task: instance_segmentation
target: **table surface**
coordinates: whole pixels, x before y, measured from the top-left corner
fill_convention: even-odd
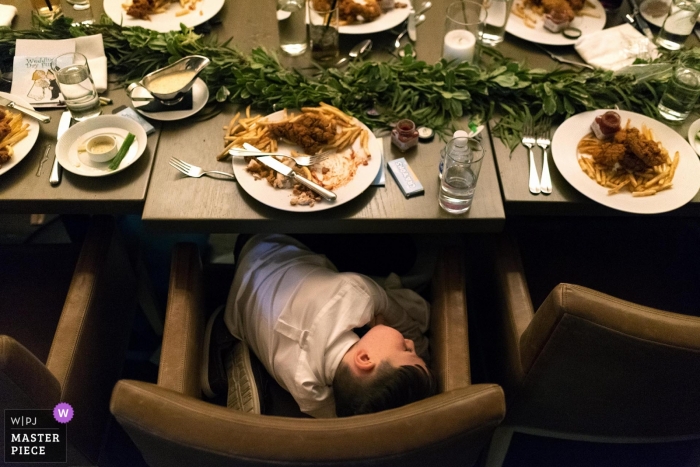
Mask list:
[[[548,195],[540,194],[534,195],[529,192],[528,183],[529,164],[527,149],[519,144],[512,153],[502,141],[494,137],[492,141],[502,189],[506,216],[521,215],[550,215],[557,216],[568,215],[599,216],[635,216],[599,204],[587,198],[566,181],[556,167],[549,152],[548,164],[552,180],[552,193]],[[558,64],[545,54],[533,49],[532,45],[521,39],[509,35],[500,48],[504,55],[512,57],[523,57],[526,64],[534,68],[554,69]],[[688,204],[671,212],[658,214],[664,216],[694,216],[700,214],[700,192]],[[623,2],[622,7],[615,14],[608,14],[606,28],[622,22],[625,14],[629,12],[628,2]],[[549,49],[570,59],[582,61],[572,46],[558,46]],[[693,121],[700,118],[700,114],[692,114],[683,124],[672,126],[686,139],[688,130]],[[542,161],[541,150],[537,147],[534,152],[538,175],[542,173]],[[686,46],[697,47],[700,43],[695,35],[691,34]],[[653,34],[658,34],[659,28],[650,24]],[[553,126],[552,135],[557,128]],[[560,67],[568,68],[567,64]]]
[[[148,194],[143,213],[144,222],[152,228],[160,230],[181,230],[207,232],[249,232],[330,233],[343,232],[366,233],[409,232],[494,232],[503,229],[505,217],[498,178],[488,137],[485,138],[486,154],[479,178],[472,207],[467,214],[449,215],[439,207],[437,200],[439,188],[438,172],[439,152],[445,143],[436,137],[433,141],[403,153],[390,144],[389,138],[384,138],[384,154],[386,161],[404,156],[425,189],[425,195],[406,199],[387,171],[385,187],[371,187],[352,201],[328,210],[313,212],[313,208],[299,207],[299,212],[285,212],[264,205],[250,196],[235,182],[204,178],[198,179],[186,178],[170,167],[168,161],[171,155],[207,169],[231,171],[230,161],[217,162],[216,156],[223,148],[223,127],[239,109],[229,105],[219,116],[203,122],[178,121],[164,123]],[[274,2],[256,2],[245,0],[236,3],[235,15],[230,3],[226,4],[220,15],[222,22],[213,29],[219,38],[233,37],[233,43],[245,53],[260,45],[275,51],[278,41]],[[417,56],[431,63],[440,59],[442,43],[427,33],[431,30],[443,30],[441,11],[445,11],[446,0],[437,0],[424,23],[418,28]],[[395,40],[395,35],[386,32],[368,35],[374,42],[372,59],[382,60],[390,57],[385,50]],[[308,53],[298,58],[280,56],[284,66],[302,68],[309,66]],[[341,52],[346,52],[356,43],[366,37],[341,36]]]
[[[66,214],[70,213],[109,214],[141,213],[148,189],[149,181],[160,133],[160,125],[155,121],[156,132],[148,137],[148,145],[142,156],[127,170],[105,177],[96,178],[79,176],[64,170],[60,184],[54,187],[48,183],[55,152],[58,122],[64,109],[58,110],[41,110],[52,118],[51,123],[40,125],[40,134],[32,150],[21,162],[0,177],[0,213],[51,213]],[[29,29],[31,25],[29,2],[22,0],[11,0],[5,3],[13,4],[20,10],[13,23],[13,29]],[[130,103],[125,92],[110,82],[110,89],[101,95],[113,99],[113,105],[103,106],[103,114],[110,114],[116,107]],[[73,11],[71,6],[64,1],[62,5],[63,10],[76,21],[91,19],[93,15],[101,13],[101,7],[81,12]],[[40,165],[49,144],[49,160],[39,172]]]

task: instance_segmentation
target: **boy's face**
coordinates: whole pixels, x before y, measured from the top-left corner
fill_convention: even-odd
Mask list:
[[[393,328],[383,325],[376,325],[365,334],[358,343],[368,352],[376,363],[386,361],[394,367],[399,367],[403,365],[418,365],[427,370],[426,363],[415,352],[414,342],[409,339],[405,339],[400,332]]]

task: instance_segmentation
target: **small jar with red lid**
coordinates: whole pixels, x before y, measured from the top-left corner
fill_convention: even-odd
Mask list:
[[[392,131],[392,143],[402,152],[404,152],[412,147],[418,145],[419,135],[414,122],[408,119],[403,119],[398,122]]]

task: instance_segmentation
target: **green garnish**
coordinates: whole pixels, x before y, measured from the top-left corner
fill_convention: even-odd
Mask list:
[[[135,135],[128,133],[123,142],[119,150],[115,156],[111,161],[108,167],[111,170],[116,170],[127,153],[131,145],[135,139]]]
[[[205,81],[214,100],[244,106],[250,105],[262,113],[283,109],[317,105],[322,102],[334,105],[373,129],[388,128],[391,123],[405,118],[413,120],[417,126],[427,126],[443,136],[451,134],[458,119],[468,114],[482,124],[495,116],[499,117],[492,133],[512,149],[520,143],[523,120],[550,117],[556,123],[584,110],[619,108],[659,118],[657,104],[669,80],[668,76],[647,80],[638,79],[631,73],[620,74],[602,70],[584,71],[562,68],[551,71],[527,67],[522,57],[506,58],[496,49],[484,48],[480,65],[466,63],[427,62],[410,57],[382,62],[365,61],[353,63],[343,69],[320,70],[314,75],[282,66],[273,53],[261,48],[244,53],[211,35],[204,35],[182,25],[180,30],[162,33],[138,27],[122,27],[103,15],[94,23],[72,25],[71,18],[60,18],[50,22],[34,14],[32,30],[10,30],[0,28],[0,69],[12,69],[16,39],[63,39],[101,33],[110,72],[117,73],[124,82],[131,82],[186,55],[203,55],[211,58],[211,64],[198,75]],[[655,63],[689,63],[700,66],[700,49],[696,47],[673,52],[663,51]],[[367,113],[367,109],[376,109],[377,113]]]

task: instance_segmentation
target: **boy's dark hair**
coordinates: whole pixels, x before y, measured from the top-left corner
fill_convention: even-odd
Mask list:
[[[435,379],[431,373],[421,366],[417,365],[404,365],[397,368],[385,361],[378,365],[375,376],[366,379],[357,377],[346,363],[341,362],[336,371],[333,383],[334,396],[336,405],[336,415],[340,417],[372,413],[402,406],[434,395],[436,391]]]

